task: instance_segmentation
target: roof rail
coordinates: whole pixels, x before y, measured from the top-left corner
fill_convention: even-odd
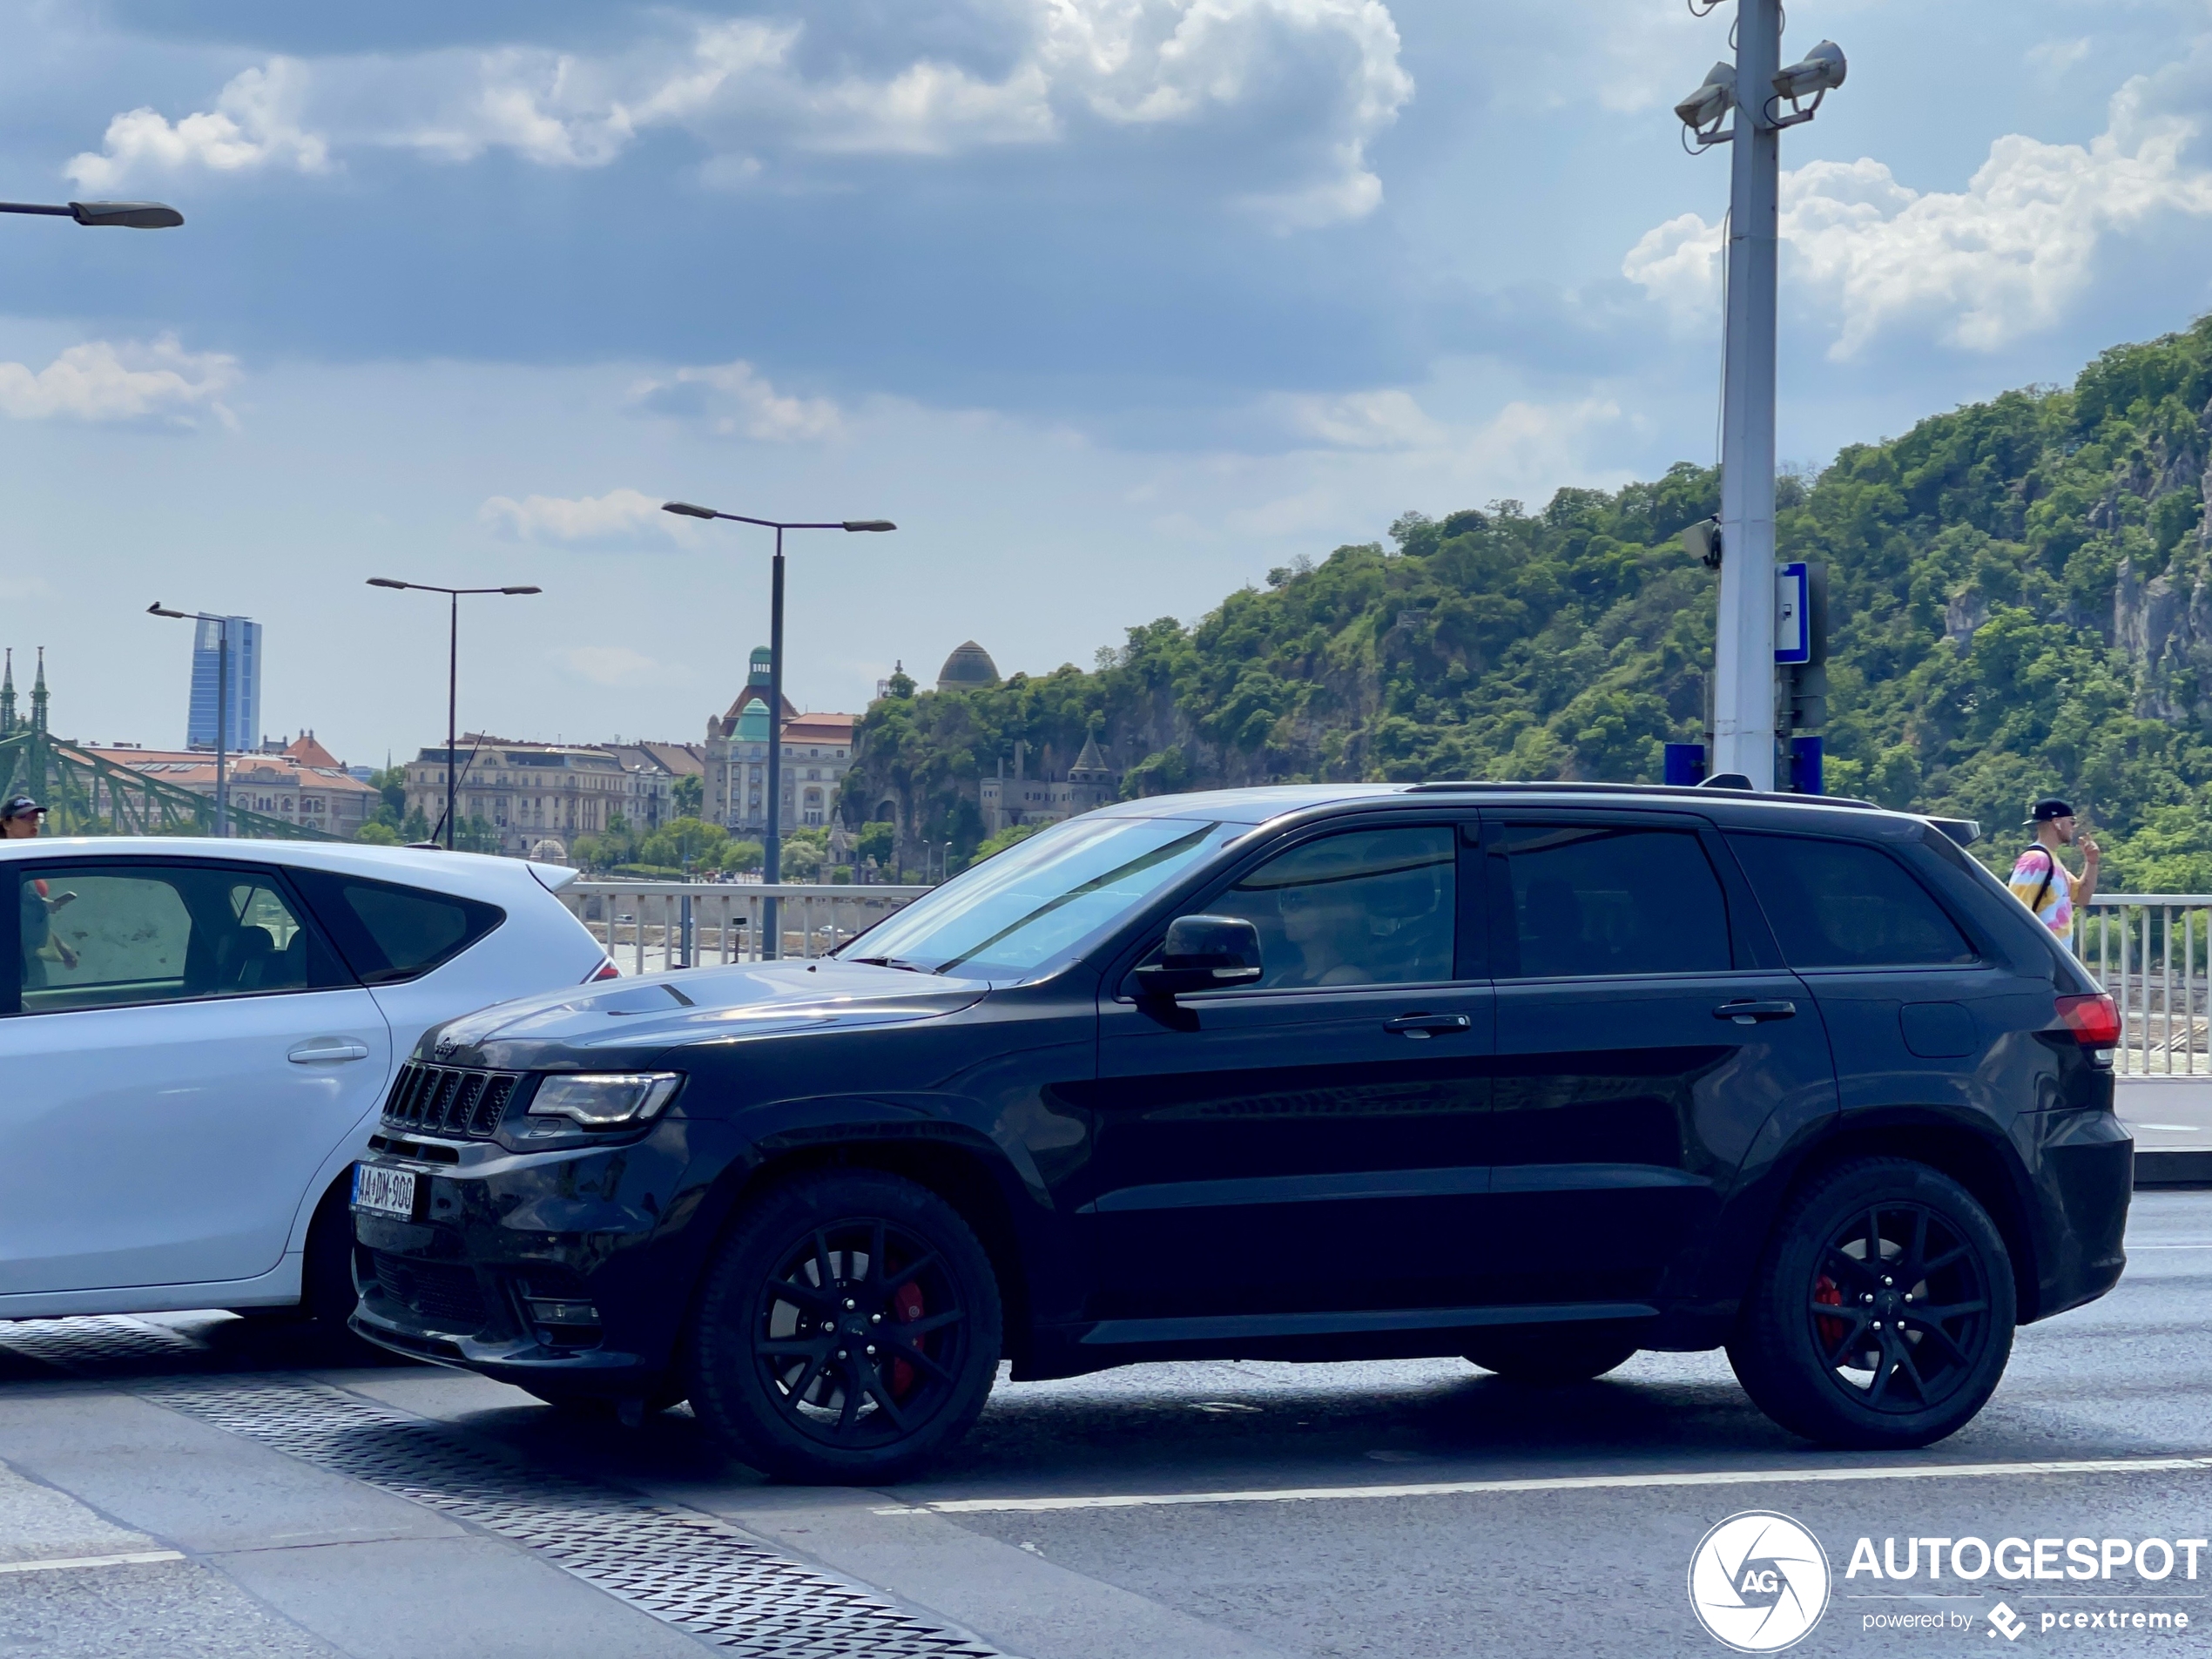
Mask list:
[[[1524,792],[1532,791],[1649,797],[1679,798],[1712,801],[1715,792],[1710,786],[1630,784],[1580,781],[1520,781],[1462,780],[1416,783],[1406,786],[1407,792]],[[1721,792],[1730,798],[1806,804],[1858,810],[1885,811],[1878,803],[1851,798],[1727,788]],[[1939,820],[1962,823],[1966,820]]]

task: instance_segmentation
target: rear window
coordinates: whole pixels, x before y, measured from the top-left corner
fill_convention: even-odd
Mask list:
[[[1734,833],[1729,840],[1748,874],[1790,967],[1803,968],[1969,964],[1977,960],[1967,941],[1931,894],[1902,865],[1880,848],[1862,843],[1758,833]]]
[[[361,979],[369,983],[392,983],[425,974],[474,944],[505,921],[505,913],[495,905],[415,887],[303,869],[293,873]]]
[[[1487,844],[1493,862],[1503,860],[1506,880],[1504,927],[1493,931],[1500,948],[1497,977],[1597,977],[1629,974],[1728,971],[1732,962],[1725,897],[1696,834],[1686,831],[1593,825],[1510,824],[1502,827]]]

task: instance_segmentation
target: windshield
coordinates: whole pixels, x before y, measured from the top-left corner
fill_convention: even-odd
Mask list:
[[[1191,819],[1084,817],[1057,825],[984,861],[901,909],[836,954],[851,958],[966,977],[1029,977],[1069,960],[1132,911],[1249,827]]]

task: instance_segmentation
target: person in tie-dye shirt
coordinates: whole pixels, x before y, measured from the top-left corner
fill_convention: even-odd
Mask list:
[[[2018,857],[2008,880],[2009,888],[2065,944],[2071,946],[2076,907],[2087,904],[2096,890],[2101,850],[2091,838],[2078,833],[2074,809],[2064,799],[2047,797],[2033,805],[2027,822],[2035,831],[2035,841]],[[2083,856],[2084,870],[2078,878],[2068,871],[2059,858],[2059,848],[2077,844]]]

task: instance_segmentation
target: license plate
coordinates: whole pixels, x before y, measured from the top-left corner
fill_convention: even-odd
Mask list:
[[[352,1197],[353,1208],[362,1211],[412,1219],[416,1214],[418,1177],[416,1172],[359,1163],[355,1165]]]

